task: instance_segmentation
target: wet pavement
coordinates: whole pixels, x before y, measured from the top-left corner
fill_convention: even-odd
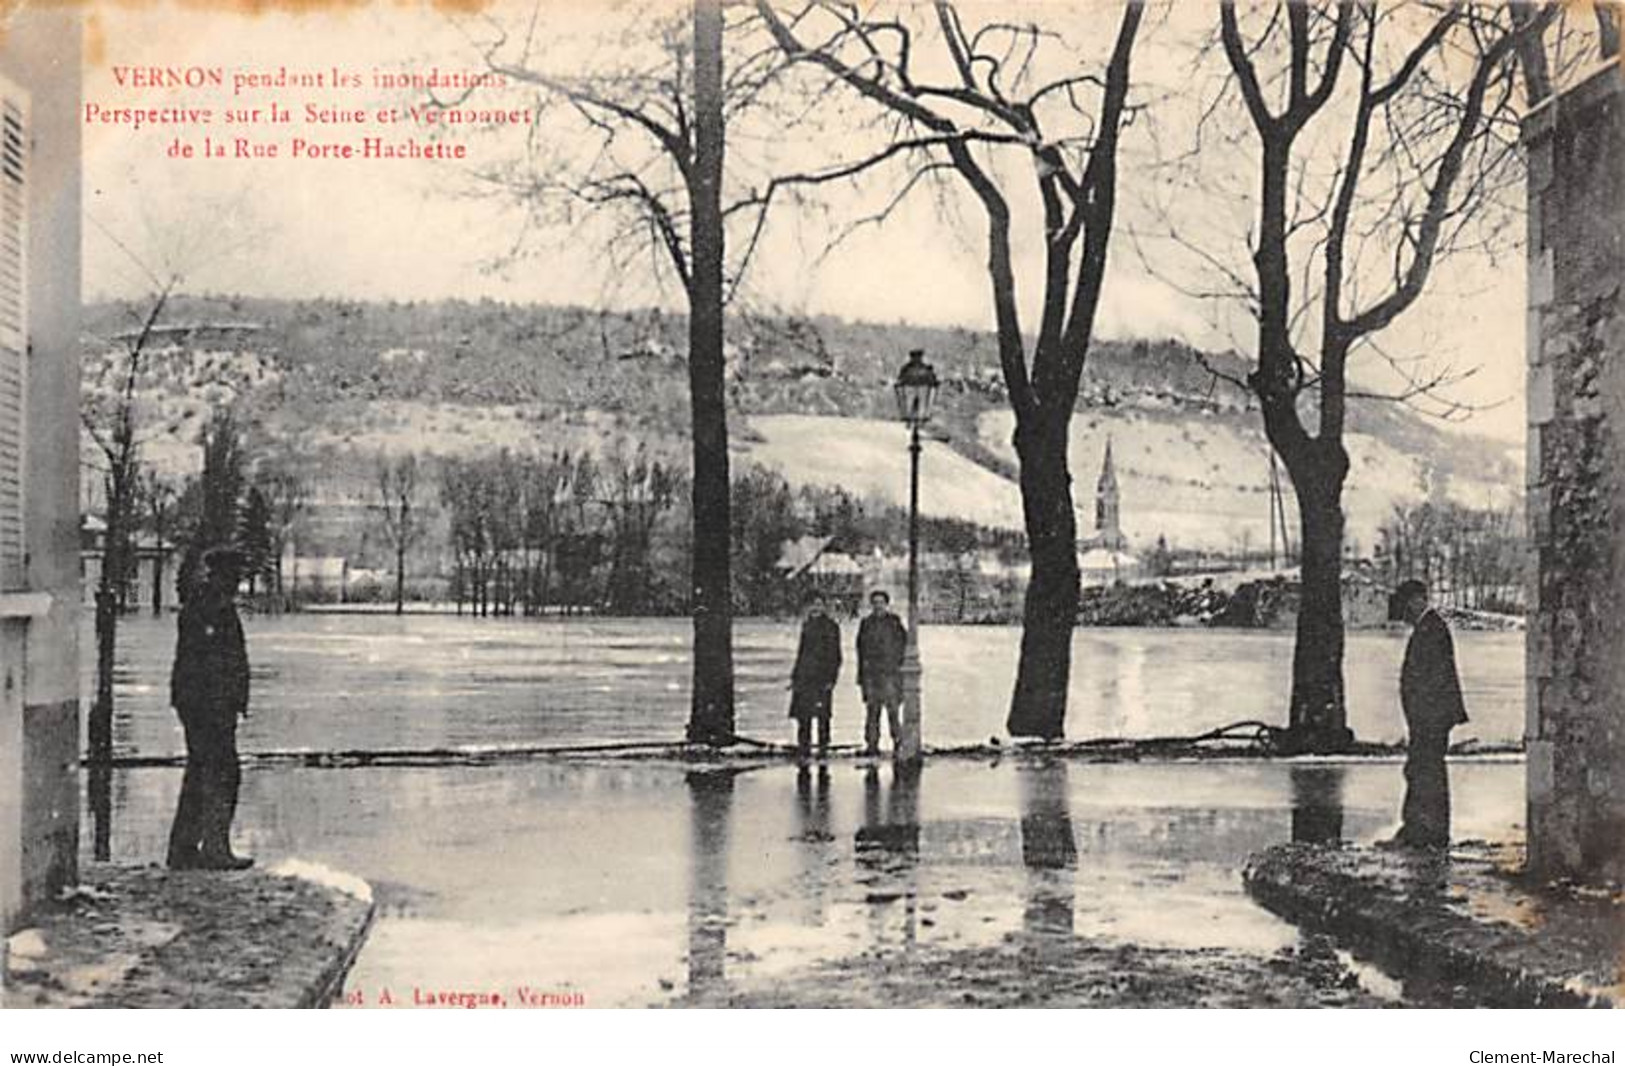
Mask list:
[[[356,1005],[400,1005],[483,996],[493,1005],[800,1004],[842,1002],[1167,1005],[1219,1004],[1336,1005],[1414,1002],[1391,976],[1274,916],[1247,897],[1240,876],[1248,855],[1292,839],[1375,839],[1392,831],[1402,786],[1398,761],[1220,761],[1093,764],[1025,754],[998,761],[934,758],[916,778],[883,764],[685,766],[671,763],[543,761],[478,767],[252,768],[245,775],[237,840],[267,861],[291,855],[347,870],[373,885],[380,916],[346,986]],[[1516,759],[1452,760],[1457,838],[1503,839],[1520,836],[1523,766]],[[168,767],[117,770],[113,778],[113,858],[128,861],[159,855],[180,776]]]

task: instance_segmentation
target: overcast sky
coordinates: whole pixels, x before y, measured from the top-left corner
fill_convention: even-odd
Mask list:
[[[187,273],[190,288],[290,297],[335,296],[405,300],[447,296],[630,306],[676,300],[649,284],[650,268],[609,271],[594,228],[530,233],[525,260],[496,271],[491,262],[514,243],[518,216],[505,201],[474,195],[467,164],[435,161],[171,160],[164,153],[175,129],[93,125],[86,127],[86,285],[89,296],[138,292],[146,285],[125,249],[150,263],[171,262]],[[87,29],[86,101],[104,106],[265,106],[268,100],[389,107],[407,98],[391,91],[231,94],[230,72],[345,68],[369,77],[376,70],[480,71],[480,55],[471,42],[489,28],[423,7],[391,3],[326,13],[244,16],[159,3],[144,7],[109,6],[94,14]],[[886,227],[863,230],[823,256],[832,219],[774,216],[765,250],[750,276],[750,299],[760,308],[988,329],[991,318],[980,225],[967,209],[964,228],[945,227],[940,208],[924,195],[912,198]],[[1475,262],[1437,271],[1434,292],[1382,340],[1391,353],[1479,365],[1477,377],[1454,390],[1466,402],[1488,406],[1465,427],[1512,440],[1523,434],[1523,267],[1515,254],[1495,264]],[[1129,162],[1121,177],[1123,210],[1098,331],[1105,336],[1175,336],[1205,347],[1248,349],[1248,332],[1238,308],[1185,297],[1157,278],[1176,274],[1154,245],[1127,235],[1157,229],[1144,204],[1176,200],[1247,234],[1247,207],[1191,189],[1150,188],[1162,178]],[[1176,27],[1162,26],[1143,36],[1136,69],[1149,84],[1200,86]],[[226,89],[137,90],[117,85],[115,67],[226,67]],[[1116,11],[1082,8],[1101,17],[1076,32],[1109,43]],[[1026,278],[1038,260],[1031,242],[1017,251]],[[486,100],[525,106],[526,96],[510,92]],[[1164,136],[1183,132],[1176,117],[1158,126]],[[577,5],[576,20],[601,24],[601,19]],[[850,214],[862,213],[865,196],[854,192]],[[277,140],[311,132],[290,127]]]

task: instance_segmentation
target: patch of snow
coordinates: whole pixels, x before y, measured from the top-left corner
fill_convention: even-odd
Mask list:
[[[39,930],[34,928],[26,928],[12,935],[6,942],[8,956],[12,959],[34,959],[43,958],[48,952],[47,945]]]
[[[803,415],[752,416],[749,423],[760,439],[742,449],[748,458],[783,475],[792,485],[841,486],[859,498],[870,497],[900,506],[907,506],[909,485],[907,430],[899,423],[874,419]],[[966,520],[989,528],[1018,530],[1023,528],[1021,500],[1016,484],[935,441],[925,440],[921,457],[920,509],[925,516]]]
[[[321,864],[297,858],[289,858],[280,861],[267,870],[274,876],[296,878],[338,891],[368,903],[373,901],[372,888],[367,882],[353,875],[332,869]]]
[[[62,902],[87,901],[91,902],[108,900],[114,897],[113,893],[95,886],[82,884],[63,887],[58,894],[58,900]],[[138,686],[136,687],[150,690],[150,686]]]

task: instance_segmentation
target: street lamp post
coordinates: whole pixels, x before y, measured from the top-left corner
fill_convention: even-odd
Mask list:
[[[939,381],[933,368],[925,362],[923,350],[912,350],[894,385],[900,418],[909,429],[910,475],[908,606],[907,635],[902,671],[903,692],[902,735],[896,747],[895,757],[900,762],[918,762],[922,756],[922,670],[918,641],[919,616],[918,611],[919,483],[922,427],[929,419]]]

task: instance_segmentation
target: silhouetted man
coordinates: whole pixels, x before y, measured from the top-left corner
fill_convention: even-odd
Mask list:
[[[809,755],[813,729],[817,729],[819,754],[823,755],[828,749],[831,712],[831,697],[842,663],[839,626],[827,612],[824,597],[814,592],[809,600],[806,616],[802,628],[791,680],[792,697],[789,715],[797,721],[797,746],[800,757],[804,759]]]
[[[1440,614],[1429,605],[1426,585],[1417,580],[1406,580],[1394,593],[1398,616],[1414,627],[1405,652],[1401,675],[1401,701],[1407,728],[1406,791],[1402,815],[1402,827],[1393,842],[1400,846],[1433,849],[1449,848],[1450,810],[1446,756],[1451,729],[1467,721],[1449,628]]]
[[[171,680],[171,701],[184,728],[187,757],[181,792],[169,841],[168,864],[171,869],[235,870],[250,867],[254,860],[232,854],[229,837],[237,802],[240,777],[236,740],[237,720],[248,712],[249,668],[244,635],[235,602],[243,556],[230,548],[215,548],[204,554],[202,585],[185,600],[178,621],[178,640]]]
[[[906,629],[896,614],[891,611],[889,593],[876,589],[869,597],[871,612],[860,624],[857,640],[858,664],[858,681],[866,708],[865,729],[865,754],[873,756],[879,753],[881,713],[885,712],[894,750],[899,740],[900,730],[899,716],[903,698],[901,670],[907,641]]]

